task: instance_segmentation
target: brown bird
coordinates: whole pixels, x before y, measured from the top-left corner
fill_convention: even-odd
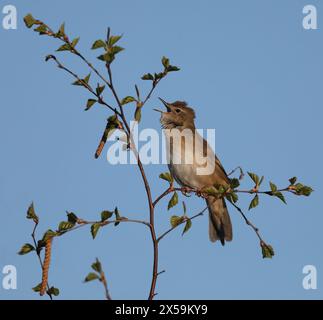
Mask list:
[[[195,129],[195,111],[184,102],[180,101],[169,103],[160,98],[167,111],[155,110],[161,112],[161,116],[160,120],[166,137],[167,157],[169,169],[175,180],[183,187],[191,188],[199,190],[217,185],[229,186],[230,181],[224,169],[219,160],[205,139],[203,139]],[[230,218],[224,198],[217,198],[213,196],[207,196],[206,201],[209,212],[209,237],[212,242],[220,240],[223,246],[226,241],[232,241],[232,227]],[[174,132],[178,133],[181,139],[176,139]],[[203,155],[204,163],[197,159]],[[191,133],[191,140],[189,137],[186,133]],[[194,143],[187,143],[187,141],[191,141]]]

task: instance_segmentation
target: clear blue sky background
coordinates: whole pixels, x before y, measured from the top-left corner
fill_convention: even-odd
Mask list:
[[[31,254],[23,257],[16,254],[23,243],[30,242],[32,223],[25,219],[27,206],[33,201],[41,222],[39,236],[49,227],[54,228],[65,218],[65,209],[87,219],[96,219],[103,209],[113,209],[117,204],[123,216],[146,219],[148,215],[145,194],[136,166],[111,166],[102,158],[94,160],[93,155],[109,112],[99,106],[87,113],[82,110],[89,95],[80,88],[70,86],[71,78],[51,63],[44,63],[44,57],[59,47],[59,42],[38,35],[25,28],[21,18],[30,12],[56,28],[65,20],[68,34],[81,37],[79,49],[94,62],[97,53],[89,50],[93,40],[104,37],[107,25],[116,33],[125,33],[121,45],[126,47],[113,66],[116,86],[121,96],[132,94],[134,82],[146,91],[149,85],[138,79],[144,72],[160,70],[160,56],[165,55],[182,68],[181,72],[171,74],[158,88],[151,101],[146,105],[141,126],[160,129],[159,118],[151,109],[160,104],[156,97],[161,96],[168,100],[184,99],[196,108],[198,128],[216,128],[216,149],[227,171],[238,165],[263,175],[282,186],[294,175],[314,188],[315,192],[309,199],[287,196],[288,207],[277,199],[261,198],[260,207],[247,214],[260,229],[265,239],[275,247],[276,256],[271,260],[263,260],[256,236],[235,211],[230,209],[234,230],[234,241],[224,247],[209,243],[207,231],[207,215],[194,221],[191,231],[182,238],[179,229],[160,244],[160,268],[167,271],[159,278],[157,289],[159,299],[296,298],[305,299],[322,298],[322,223],[322,166],[323,34],[321,30],[305,31],[302,27],[302,7],[310,2],[301,0],[277,1],[69,1],[9,1],[17,7],[19,17],[18,30],[0,30],[1,47],[0,168],[0,266],[14,264],[18,271],[18,290],[7,291],[0,287],[0,299],[39,299],[30,289],[40,282],[41,274],[36,255]],[[101,259],[109,281],[112,296],[116,299],[147,298],[151,278],[152,252],[149,233],[142,225],[122,225],[116,228],[112,226],[101,230],[94,242],[87,227],[55,240],[49,282],[61,289],[60,299],[102,299],[104,293],[99,283],[82,284],[96,256]],[[318,290],[305,291],[302,286],[302,267],[309,264],[316,265],[318,272]],[[182,214],[179,206],[168,212],[166,200],[156,211],[157,232],[167,230],[171,214]],[[156,177],[168,168],[164,165],[152,165],[145,167],[155,196],[167,186]],[[80,62],[62,52],[61,60],[84,75],[87,70]],[[189,215],[205,207],[202,200],[192,197],[186,201]],[[323,5],[318,1],[312,0],[317,7],[320,27]],[[241,206],[247,208],[250,197],[242,197]],[[8,1],[0,1],[1,9]],[[112,102],[110,94],[106,92],[107,99]],[[251,185],[246,177],[245,186]]]

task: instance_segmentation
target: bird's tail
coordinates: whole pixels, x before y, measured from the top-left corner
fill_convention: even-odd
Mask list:
[[[230,218],[224,198],[219,199],[213,198],[215,197],[211,197],[206,200],[209,211],[209,237],[211,242],[216,242],[214,241],[220,240],[222,245],[224,245],[226,241],[232,241],[232,226]]]

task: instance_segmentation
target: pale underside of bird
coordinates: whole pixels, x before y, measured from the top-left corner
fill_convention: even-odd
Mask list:
[[[155,110],[161,112],[161,116],[160,120],[166,137],[166,151],[169,169],[176,182],[183,187],[199,190],[217,185],[229,185],[229,179],[224,169],[219,160],[207,142],[195,129],[195,113],[193,109],[187,106],[186,102],[178,101],[172,103],[168,103],[160,98],[166,108],[167,111]],[[223,246],[226,241],[232,241],[232,227],[230,218],[224,198],[217,198],[213,196],[207,196],[206,201],[209,212],[209,237],[212,242],[220,240]],[[191,135],[187,134],[191,131]]]

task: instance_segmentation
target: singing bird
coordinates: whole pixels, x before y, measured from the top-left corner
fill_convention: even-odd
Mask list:
[[[166,108],[166,111],[155,109],[161,113],[160,121],[166,135],[168,166],[171,173],[177,183],[183,187],[200,190],[217,185],[229,186],[230,181],[221,163],[205,139],[203,139],[195,129],[195,112],[186,102],[180,101],[169,103],[159,98]],[[227,241],[232,241],[232,227],[230,218],[224,198],[217,198],[213,196],[207,196],[206,201],[209,213],[209,237],[211,242],[221,241],[222,245]],[[185,139],[180,138],[180,143],[171,143],[175,139],[171,138],[173,129],[177,129],[182,133],[184,129],[191,130],[193,143],[187,144]],[[197,161],[195,154],[206,155],[204,165]],[[202,169],[206,166],[213,168],[208,172],[202,173],[197,169]],[[186,163],[185,153],[189,153],[193,161]],[[183,161],[179,162],[174,161],[175,156],[180,156]]]

